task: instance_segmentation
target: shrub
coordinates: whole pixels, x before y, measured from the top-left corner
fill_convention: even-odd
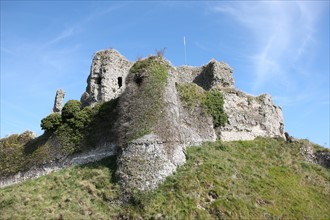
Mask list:
[[[0,139],[0,176],[7,176],[18,172],[26,170],[33,166],[45,165],[50,159],[55,158],[60,159],[72,154],[86,150],[95,147],[101,141],[106,141],[114,137],[111,132],[112,127],[116,120],[117,114],[115,110],[118,102],[118,99],[103,103],[97,103],[94,107],[88,106],[80,110],[80,102],[74,100],[67,102],[63,111],[64,117],[59,114],[51,114],[41,120],[41,126],[45,133],[35,139],[32,132],[27,131],[19,135],[16,134]]]
[[[12,135],[11,135],[7,137],[0,139],[0,151],[1,149],[10,148],[15,148],[20,146],[21,144],[19,140],[19,136],[18,134],[14,134]]]
[[[72,118],[76,115],[75,114],[79,112],[81,108],[81,102],[77,100],[69,100],[64,106],[62,110],[62,118],[64,122],[66,120]]]
[[[47,117],[41,120],[41,128],[46,131],[54,131],[60,126],[62,121],[61,116],[61,115],[54,113],[47,116]]]
[[[61,149],[64,154],[72,154],[83,150],[88,147],[97,145],[99,140],[106,138],[111,132],[111,128],[115,120],[115,115],[113,111],[116,106],[118,99],[117,99],[102,103],[97,103],[94,107],[88,106],[82,109],[83,110],[78,110],[73,108],[72,117],[65,120],[55,133],[58,139],[61,144]],[[69,108],[70,107],[78,106],[77,102],[69,104]]]
[[[100,104],[97,113],[97,117],[101,120],[106,123],[114,119],[114,115],[113,111],[116,107],[119,99],[114,99],[107,102]],[[98,122],[101,123],[101,122],[102,121]]]
[[[67,118],[67,123],[73,128],[77,129],[81,129],[88,125],[91,121],[92,121],[94,112],[92,108],[90,106],[86,107],[82,110],[75,112],[72,118],[68,119]]]
[[[81,149],[81,142],[83,138],[83,134],[77,129],[73,128],[67,124],[65,123],[58,128],[55,133],[57,138],[59,139],[61,153],[65,155],[69,155],[80,151]]]

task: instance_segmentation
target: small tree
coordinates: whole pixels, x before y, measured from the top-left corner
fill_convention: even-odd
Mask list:
[[[81,107],[81,102],[77,100],[69,100],[64,106],[62,110],[62,117],[63,121],[67,121],[65,120],[72,118],[80,111]]]
[[[61,115],[54,113],[47,116],[47,117],[41,120],[41,128],[46,131],[54,131],[60,126],[62,121],[61,116]]]
[[[74,117],[71,118],[66,121],[71,127],[77,129],[81,129],[88,125],[92,120],[93,118],[93,114],[95,114],[94,110],[89,106],[88,106],[83,109],[79,111],[74,114]]]

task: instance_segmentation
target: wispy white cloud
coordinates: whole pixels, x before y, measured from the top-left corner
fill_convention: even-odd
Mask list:
[[[83,18],[70,25],[61,31],[61,32],[54,36],[50,39],[44,44],[41,46],[46,47],[51,46],[62,41],[74,36],[74,35],[78,34],[84,30],[84,26],[88,25],[86,24],[92,22],[97,19],[121,8],[125,6],[128,3],[123,3],[125,4],[117,4],[113,6],[101,8],[97,8],[93,10]]]
[[[268,80],[275,80],[285,86],[290,86],[290,68],[294,63],[299,62],[302,56],[306,55],[307,48],[311,48],[310,45],[313,41],[314,28],[322,9],[322,5],[311,2],[295,2],[273,1],[268,1],[264,2],[238,2],[226,4],[220,3],[211,10],[228,15],[235,19],[240,25],[248,30],[253,36],[251,51],[247,56],[251,61],[254,67],[255,78],[254,85],[257,88],[264,84]]]
[[[49,46],[57,43],[70,37],[75,33],[75,29],[74,27],[70,27],[70,28],[65,29],[60,33],[56,36],[49,40],[44,46]]]
[[[129,3],[126,2],[124,3],[118,4],[110,6],[105,7],[101,9],[99,8],[98,8],[90,13],[86,17],[82,22],[90,22],[98,18],[109,14],[110,13],[120,9],[124,7]]]

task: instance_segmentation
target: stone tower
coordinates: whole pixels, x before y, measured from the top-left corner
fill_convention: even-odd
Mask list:
[[[96,52],[91,65],[90,74],[87,80],[87,87],[81,98],[82,105],[84,106],[91,105],[97,102],[109,101],[120,96],[125,89],[126,85],[125,81],[130,69],[133,64],[129,61],[117,51],[113,49],[109,49]]]

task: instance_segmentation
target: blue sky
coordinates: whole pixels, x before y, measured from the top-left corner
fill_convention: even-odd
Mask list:
[[[139,2],[119,1],[1,1],[1,126],[0,133],[1,137],[26,130],[31,130],[41,135],[40,120],[52,111],[56,89],[62,88],[66,91],[65,100],[79,99],[85,89],[93,54],[97,51],[108,48],[115,48],[131,61],[155,53],[155,49],[167,48],[164,56],[176,66],[185,64],[183,42],[183,37],[186,36],[187,56],[187,64],[197,66],[205,64],[212,58],[228,63],[234,70],[236,88],[254,95],[265,93],[271,94],[275,103],[283,108],[285,120],[285,130],[297,138],[307,138],[323,146],[329,146],[329,1],[190,1]]]

